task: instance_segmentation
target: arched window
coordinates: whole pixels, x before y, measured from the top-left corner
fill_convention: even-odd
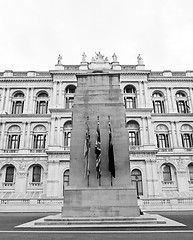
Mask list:
[[[63,174],[63,195],[65,195],[64,192],[65,188],[69,186],[69,170],[66,170]]]
[[[47,114],[48,106],[48,96],[47,92],[40,92],[39,94],[38,92],[36,103],[36,114]]]
[[[188,165],[189,177],[189,183],[192,184],[193,184],[193,163],[191,163]]]
[[[177,190],[177,181],[176,170],[174,166],[172,164],[168,163],[164,163],[161,167],[162,175],[162,185],[163,189]]]
[[[182,91],[178,91],[175,96],[176,100],[176,102],[178,113],[189,113],[190,111],[190,109],[188,101],[187,95],[186,93]]]
[[[5,183],[13,183],[14,181],[14,166],[10,165],[9,164],[6,168],[5,177]]]
[[[46,129],[43,125],[39,125],[35,127],[33,131],[33,144],[32,148],[35,150],[44,150],[46,146]]]
[[[166,182],[171,182],[172,180],[171,168],[170,165],[166,164],[163,166],[163,181]]]
[[[136,108],[136,91],[135,87],[131,85],[127,85],[124,89],[124,96],[125,108]]]
[[[154,113],[165,113],[164,100],[164,98],[163,93],[159,92],[155,91],[157,92],[154,92],[152,96],[153,108]]]
[[[23,92],[18,92],[14,94],[12,100],[12,114],[21,114],[23,113],[24,101],[24,96]]]
[[[8,130],[8,138],[7,149],[15,150],[19,149],[20,143],[21,130],[19,126],[15,125],[16,126],[11,126]]]
[[[32,182],[38,183],[36,182],[41,182],[41,166],[39,165],[35,165],[33,166],[32,175]]]
[[[136,169],[134,169],[133,171],[132,169],[131,176],[131,180],[132,184],[136,187],[137,192],[137,196],[142,195],[143,195],[143,191],[142,180],[142,175],[140,170]]]
[[[68,186],[69,186],[69,170],[66,170],[63,175],[63,179],[64,189]]]
[[[193,146],[193,129],[190,125],[186,124],[185,124],[184,125],[183,124],[181,128],[181,132],[182,146],[185,148],[192,148]]]
[[[71,109],[73,107],[74,101],[74,96],[76,88],[76,86],[72,85],[70,85],[66,87],[66,107],[67,109]]]
[[[165,149],[170,148],[171,144],[170,142],[169,131],[167,127],[165,125],[161,124],[157,126],[156,131],[156,132],[157,148],[161,149]]]
[[[139,124],[135,121],[132,120],[127,123],[127,127],[129,135],[129,145],[132,146],[139,146],[140,144],[140,133]]]
[[[28,187],[30,188],[41,189],[43,185],[43,169],[41,165],[39,164],[34,164],[30,166],[28,170]]]
[[[72,123],[71,121],[67,121],[64,125],[63,129],[64,137],[64,146],[65,148],[69,148],[70,147],[71,135],[72,127]]]

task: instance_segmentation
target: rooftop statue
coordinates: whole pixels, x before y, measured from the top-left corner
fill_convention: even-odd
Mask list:
[[[62,56],[59,54],[58,59],[58,63],[56,64],[61,65]]]
[[[141,54],[138,54],[137,59],[138,65],[144,65],[143,60],[143,58],[139,55]]]
[[[105,59],[104,57],[100,52],[98,53],[95,52],[96,56],[94,58],[93,56],[91,62],[101,63],[108,62],[108,58],[106,57]]]
[[[86,57],[87,57],[85,53],[86,52],[83,52],[82,57],[82,62],[86,62]]]
[[[100,62],[103,61],[104,61],[104,57],[99,51],[98,55],[95,51],[96,57],[96,61]]]
[[[112,57],[113,58],[113,62],[117,62],[117,55],[114,53]]]

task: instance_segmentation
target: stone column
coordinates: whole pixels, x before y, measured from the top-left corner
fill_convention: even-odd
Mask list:
[[[58,121],[59,123],[58,117],[55,117],[55,123],[54,136],[54,145],[57,145],[58,141],[57,131],[58,127]]]
[[[150,91],[148,89],[147,82],[144,82],[144,94],[145,100],[144,98],[145,106],[146,107],[151,107],[150,101],[151,103],[150,99],[150,95],[148,91]]]
[[[166,90],[167,100],[168,109],[168,113],[171,113],[172,111],[172,106],[170,94],[169,88],[167,86]]]
[[[148,128],[149,138],[149,143],[150,145],[154,145],[155,144],[154,141],[154,132],[152,128],[152,126],[151,117],[147,117]]]
[[[59,99],[58,104],[61,109],[62,106],[62,82],[59,82]]]
[[[51,134],[51,122],[48,122],[48,128],[46,138],[46,144],[45,148],[47,149],[48,148],[50,144]]]
[[[191,88],[189,88],[190,104],[191,104],[191,114],[193,111],[193,89]]]
[[[179,121],[176,121],[174,122],[176,126],[176,131],[177,141],[178,147],[182,148],[182,142],[180,132],[179,125]]]
[[[8,108],[9,100],[10,89],[8,88],[7,87],[6,95],[5,108],[5,112],[8,112]]]
[[[30,132],[29,145],[29,149],[32,149],[33,147],[33,129],[31,129]]]
[[[29,109],[29,113],[33,113],[33,98],[34,92],[34,88],[31,88],[30,100]]]
[[[176,135],[175,126],[173,121],[171,121],[171,132],[173,144],[173,148],[177,148],[177,139]]]
[[[171,95],[172,107],[173,112],[177,113],[175,112],[177,112],[176,102],[175,101],[175,97],[174,92],[172,87],[170,90],[171,91]]]
[[[25,123],[27,124],[27,137],[26,135],[27,139],[26,144],[26,149],[30,149],[30,122]]]
[[[22,128],[21,141],[21,147],[19,148],[24,149],[25,139],[25,130],[26,124],[24,121],[22,124]]]
[[[140,145],[143,146],[144,146],[144,140],[143,133],[143,129],[141,125],[140,130]]]
[[[26,99],[24,105],[24,113],[28,113],[28,108],[29,110],[28,106],[29,102],[29,88],[27,88],[26,95]]]
[[[65,108],[65,104],[66,106],[65,101],[66,103],[65,98],[65,91],[66,90],[62,89],[62,94],[61,103],[61,107],[64,108]]]
[[[148,145],[147,144],[148,139],[146,138],[148,138],[146,128],[146,121],[144,116],[142,116],[142,123],[143,135],[143,139],[144,145]]]
[[[50,145],[54,145],[54,141],[55,129],[55,119],[53,116],[51,119],[51,128],[50,141]]]
[[[169,145],[170,143],[169,147],[171,148],[174,148],[174,145],[172,132],[173,131],[169,130]]]
[[[3,88],[2,93],[1,101],[0,108],[1,113],[3,113],[4,108],[5,94],[5,88]]]
[[[5,122],[2,122],[1,131],[1,138],[0,145],[0,149],[4,149],[4,144],[3,144],[5,141]]]
[[[136,106],[137,104],[136,108],[139,108],[140,106],[140,94],[138,89],[136,92],[137,96],[137,99]]]
[[[61,142],[60,133],[60,129],[61,119],[62,118],[58,117],[57,130],[57,145],[60,146],[61,146]]]
[[[52,95],[53,99],[53,107],[56,107],[57,91],[57,82],[53,82],[53,97]]]
[[[6,149],[7,149],[8,139],[8,133],[6,129],[5,129],[3,138],[3,142],[2,146],[4,146],[1,148]]]
[[[144,98],[142,90],[142,84],[139,80],[139,96],[140,100],[139,103],[139,107],[144,108]]]

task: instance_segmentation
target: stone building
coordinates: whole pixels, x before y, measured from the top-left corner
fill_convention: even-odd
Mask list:
[[[126,124],[128,131],[132,182],[136,187],[138,195],[140,199],[180,198],[193,198],[193,71],[179,72],[146,70],[141,55],[137,56],[137,65],[120,65],[114,53],[112,62],[98,52],[89,63],[84,53],[80,65],[63,65],[61,55],[54,69],[46,72],[37,72],[33,71],[23,72],[4,71],[0,73],[0,198],[26,198],[63,197],[64,188],[68,185],[69,177],[70,145],[72,122],[72,113],[73,101],[77,83],[76,74],[84,74],[88,72],[114,72],[120,74],[120,86],[123,96],[123,102],[126,112]]]

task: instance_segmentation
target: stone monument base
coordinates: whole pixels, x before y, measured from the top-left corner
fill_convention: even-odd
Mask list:
[[[103,187],[93,188],[83,188],[79,189],[71,188],[66,189],[64,195],[64,203],[62,209],[62,217],[138,217],[140,214],[139,207],[137,203],[136,189],[132,186],[128,187],[128,185],[126,188],[112,187],[107,188]]]

